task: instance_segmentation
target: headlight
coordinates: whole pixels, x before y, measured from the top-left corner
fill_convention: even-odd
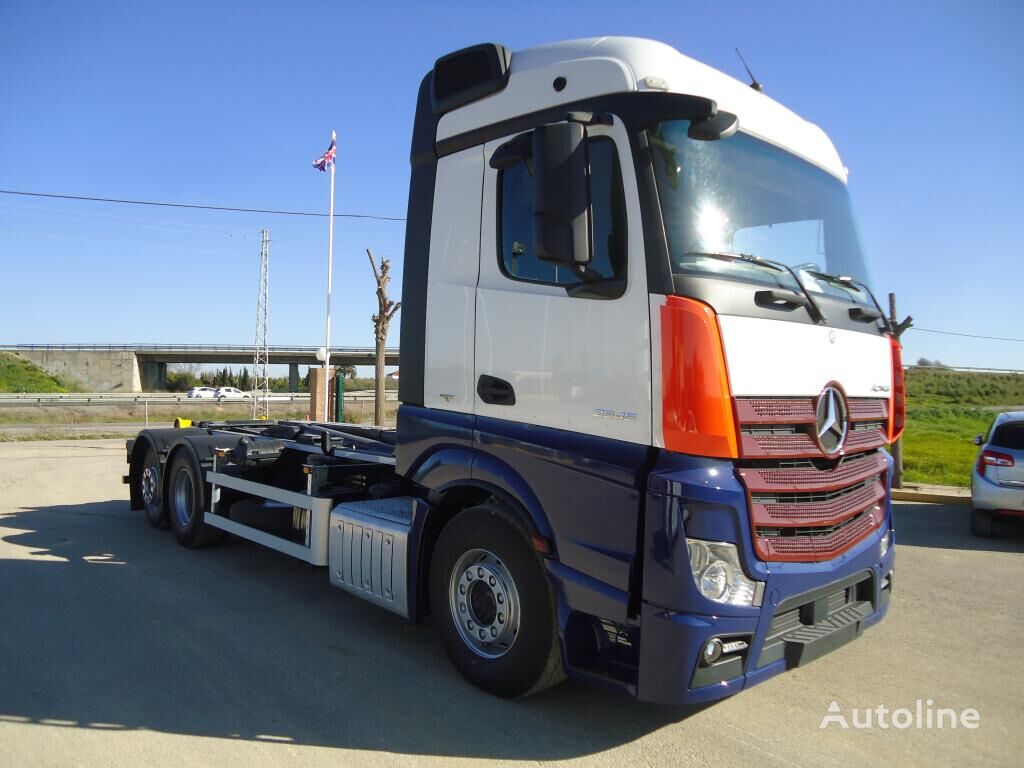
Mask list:
[[[701,594],[713,601],[729,605],[750,606],[759,603],[758,587],[760,583],[747,578],[743,571],[739,561],[738,552],[734,544],[722,542],[710,542],[693,539],[688,539],[688,550],[692,573],[696,585]]]
[[[882,536],[880,542],[880,551],[879,560],[884,559],[891,545],[891,530],[887,530]]]

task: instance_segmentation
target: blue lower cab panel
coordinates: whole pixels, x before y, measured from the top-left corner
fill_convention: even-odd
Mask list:
[[[645,514],[643,602],[638,630],[636,695],[643,700],[674,704],[690,704],[720,699],[793,667],[804,665],[859,636],[863,630],[880,620],[888,610],[895,553],[891,546],[883,559],[880,548],[881,532],[875,532],[832,561],[815,563],[765,563],[754,556],[746,498],[728,462],[666,454],[650,476]],[[710,601],[698,592],[688,562],[687,537],[735,543],[745,575],[764,583],[761,607],[731,607]],[[717,638],[732,650],[711,664],[702,663],[701,654],[707,644]],[[891,530],[891,509],[886,510],[885,534]]]
[[[769,574],[765,587],[763,608],[758,616],[730,616],[672,610],[645,602],[643,606],[639,633],[640,645],[637,696],[645,700],[679,705],[721,699],[785,671],[805,665],[856,638],[867,628],[878,623],[888,610],[893,587],[892,578],[896,550],[891,547],[885,557],[880,559],[879,537],[872,535],[834,562],[809,564],[785,563],[787,567]],[[716,637],[727,643],[739,640],[747,646],[732,653],[725,653],[712,665],[701,664],[701,650]]]

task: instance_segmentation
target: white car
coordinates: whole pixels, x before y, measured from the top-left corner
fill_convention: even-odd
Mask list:
[[[218,399],[240,399],[251,398],[251,394],[241,391],[240,389],[233,387],[219,387],[216,391],[214,396]]]
[[[207,398],[211,399],[216,397],[217,390],[213,387],[197,386],[190,389],[187,394],[187,398]]]

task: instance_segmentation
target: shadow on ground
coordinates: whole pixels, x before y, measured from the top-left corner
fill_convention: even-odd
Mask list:
[[[897,545],[953,549],[1004,552],[1024,552],[1024,518],[1004,518],[996,520],[995,535],[989,539],[972,536],[970,524],[970,507],[963,506],[919,503],[915,504],[893,503]]]
[[[523,701],[502,701],[471,688],[450,667],[428,626],[414,626],[330,587],[325,572],[237,539],[209,551],[188,551],[178,547],[170,533],[154,531],[123,500],[33,509],[0,516],[0,721],[103,730],[144,729],[178,734],[414,754],[533,760],[564,759],[607,750],[690,716],[695,711],[644,705],[620,694],[570,682]]]

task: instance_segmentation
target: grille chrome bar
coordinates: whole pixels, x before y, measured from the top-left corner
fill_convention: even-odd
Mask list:
[[[820,491],[838,490],[864,481],[885,471],[888,464],[881,453],[871,453],[864,455],[847,457],[831,470],[819,470],[813,466],[788,468],[784,467],[775,468],[761,467],[738,468],[737,473],[749,492]]]
[[[860,485],[850,492],[844,492],[829,500],[804,502],[796,501],[765,503],[752,499],[751,514],[755,526],[789,527],[794,528],[814,525],[819,526],[830,526],[852,517],[877,504],[884,498],[885,488],[877,479],[868,484]]]

